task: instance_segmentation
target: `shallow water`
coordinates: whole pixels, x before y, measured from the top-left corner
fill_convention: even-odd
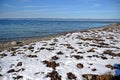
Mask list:
[[[111,24],[109,23],[111,22],[99,21],[68,21],[70,20],[66,21],[60,20],[61,21],[55,20],[57,21],[53,20],[49,20],[35,19],[0,19],[0,42],[3,41],[15,40],[25,38],[37,37],[41,37],[50,35],[62,33],[71,31],[82,30],[92,28],[102,27],[103,26]]]

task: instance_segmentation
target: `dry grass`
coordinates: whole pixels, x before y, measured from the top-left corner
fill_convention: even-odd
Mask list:
[[[107,74],[101,75],[90,74],[86,74],[82,75],[86,80],[120,80],[120,77],[119,76],[115,76],[110,73],[105,73]]]

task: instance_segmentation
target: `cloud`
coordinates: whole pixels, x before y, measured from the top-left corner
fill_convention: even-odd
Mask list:
[[[32,1],[32,0],[19,0],[19,1],[25,1],[26,2],[26,1]],[[18,1],[18,0],[17,0]]]
[[[95,3],[94,2],[93,7],[100,7],[101,5],[102,4]]]
[[[22,7],[29,8],[44,8],[49,6],[41,6],[31,5],[27,5],[29,6],[24,6]]]
[[[97,4],[97,3],[92,6],[97,7],[101,6],[101,4]]]
[[[70,11],[65,10],[59,11],[50,11],[48,10],[44,11],[37,9],[39,10],[36,9],[34,10],[25,10],[13,12],[3,13],[4,14],[0,13],[0,18],[31,18],[32,17],[36,18],[40,17],[38,18],[47,17],[45,18],[54,17],[76,17],[76,18],[80,17],[81,19],[82,16],[87,18],[97,16],[96,18],[102,18],[103,16],[103,18],[108,17],[108,18],[113,17],[119,18],[117,10],[89,10],[85,11],[87,10],[83,11],[76,11],[78,10]],[[111,13],[115,12],[114,13],[114,14]],[[104,16],[103,15],[104,13]]]
[[[12,7],[10,8],[16,7],[14,5],[6,4],[2,4],[3,7]]]

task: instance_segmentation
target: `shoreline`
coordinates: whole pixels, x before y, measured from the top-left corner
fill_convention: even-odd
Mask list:
[[[58,37],[57,36],[46,38],[46,40],[42,38],[44,40],[42,41],[38,41],[36,42],[32,40],[29,40],[35,42],[27,45],[22,45],[19,41],[18,43],[14,42],[11,43],[14,44],[19,44],[18,46],[11,48],[8,49],[10,50],[5,50],[1,52],[0,51],[1,64],[1,68],[0,79],[4,80],[7,79],[13,80],[15,79],[36,80],[34,79],[44,80],[48,80],[52,79],[56,80],[60,79],[61,80],[71,79],[84,80],[84,79],[89,80],[119,80],[120,78],[120,27],[120,23],[115,23],[105,27],[91,29],[79,31],[80,32],[70,32]]]
[[[37,37],[25,38],[16,40],[4,41],[6,42],[2,41],[4,42],[0,42],[0,51],[7,50],[13,47],[17,46],[21,46],[26,45],[30,43],[37,42],[38,41],[49,40],[53,38],[59,37],[60,36],[65,35],[69,33],[82,32],[92,30],[101,30],[106,28],[115,27],[113,26],[118,26],[120,23],[112,23],[106,26],[102,26],[98,28],[93,28],[82,30],[71,31],[57,34],[50,35],[42,37]]]

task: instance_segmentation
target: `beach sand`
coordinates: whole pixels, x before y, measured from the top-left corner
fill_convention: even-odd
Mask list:
[[[0,80],[86,80],[119,80],[120,78],[120,23],[116,23],[109,26],[93,29],[74,32],[65,33],[65,34],[42,38],[24,40],[22,41],[18,41],[18,43],[15,42],[1,43],[4,47],[1,47],[0,58]],[[9,46],[6,45],[8,44]]]
[[[57,34],[55,35],[42,37],[32,38],[27,38],[20,40],[16,40],[3,42],[0,42],[0,51],[4,50],[8,49],[7,50],[15,46],[21,46],[34,42],[46,40],[49,40],[53,38],[57,37],[61,35],[64,35],[62,34]],[[64,32],[64,34],[65,34],[65,33]]]

